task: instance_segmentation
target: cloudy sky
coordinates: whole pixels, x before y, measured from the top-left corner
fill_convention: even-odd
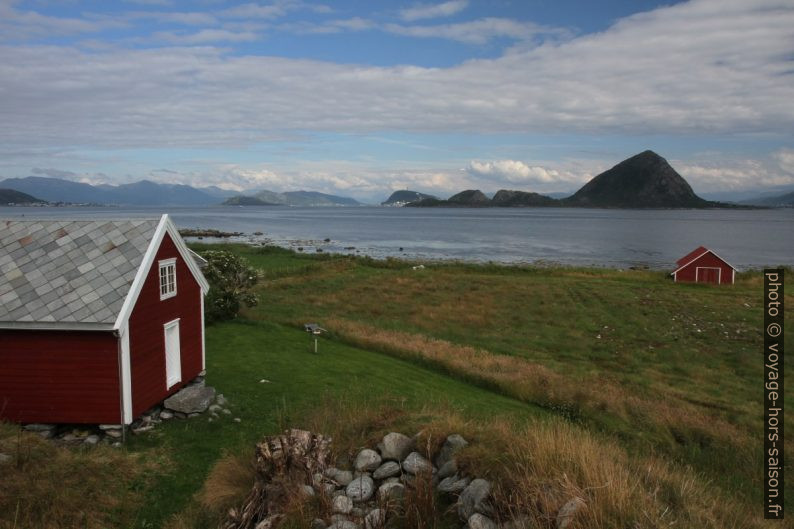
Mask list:
[[[490,191],[505,188],[547,192],[569,192],[626,157],[649,148],[666,157],[700,194],[794,187],[794,4],[789,0],[701,0],[661,3],[648,0],[451,0],[442,2],[369,0],[226,2],[218,0],[32,1],[0,0],[0,177],[53,176],[95,183],[122,183],[141,179],[234,189],[319,190],[379,202],[394,189],[409,188],[445,196],[469,187]]]

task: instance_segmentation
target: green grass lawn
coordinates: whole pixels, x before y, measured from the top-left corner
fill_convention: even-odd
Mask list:
[[[150,489],[136,524],[140,528],[160,527],[169,516],[182,510],[201,486],[211,466],[225,453],[252,453],[254,443],[264,435],[272,435],[288,427],[302,427],[301,421],[316,407],[328,400],[345,400],[375,403],[383,399],[392,399],[409,409],[420,410],[425,407],[449,406],[474,419],[490,417],[495,411],[518,422],[547,413],[536,407],[474,387],[444,375],[434,373],[405,361],[320,338],[319,354],[313,354],[313,343],[303,330],[272,323],[227,323],[207,328],[207,384],[215,387],[228,398],[233,415],[210,423],[205,417],[162,423],[153,434],[133,436],[128,448],[135,452],[161,448],[171,455],[171,464],[163,469],[155,487]],[[234,416],[242,420],[238,423],[233,421]]]

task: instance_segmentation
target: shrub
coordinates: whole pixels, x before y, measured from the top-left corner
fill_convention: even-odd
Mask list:
[[[227,251],[219,250],[203,252],[202,256],[208,263],[203,272],[210,284],[210,291],[206,299],[205,318],[208,323],[232,319],[238,315],[242,305],[250,307],[257,305],[257,298],[251,291],[258,279],[257,272],[242,258]]]

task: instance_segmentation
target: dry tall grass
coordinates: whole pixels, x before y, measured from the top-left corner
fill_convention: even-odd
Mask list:
[[[564,503],[575,497],[584,500],[585,506],[574,518],[569,529],[613,529],[617,527],[637,529],[687,528],[710,529],[760,529],[776,527],[764,521],[744,503],[721,492],[700,475],[657,458],[630,454],[615,442],[563,421],[515,424],[503,418],[481,421],[471,420],[449,406],[439,405],[418,411],[405,408],[399,399],[385,399],[375,402],[329,400],[292,426],[310,429],[333,436],[338,466],[349,466],[359,448],[374,446],[388,431],[400,431],[409,435],[417,433],[417,447],[427,455],[435,453],[449,433],[460,433],[471,443],[458,454],[459,468],[468,475],[487,478],[493,482],[494,517],[501,523],[516,518],[528,520],[534,528],[551,529],[556,527],[556,513]],[[214,467],[199,496],[205,513],[189,519],[220,519],[229,506],[238,504],[250,490],[250,452],[239,456],[227,456]],[[451,516],[450,505],[419,480],[419,486],[408,494],[393,527],[411,529],[447,527]],[[302,527],[314,517],[330,514],[323,497],[307,498],[295,492],[288,507],[286,527]],[[188,528],[192,526],[185,522],[168,527]]]
[[[654,528],[668,527],[729,529],[769,527],[743,503],[724,495],[696,473],[673,466],[658,458],[630,455],[616,443],[592,434],[583,429],[562,421],[517,425],[502,419],[475,421],[466,418],[452,408],[442,406],[418,411],[407,411],[396,401],[379,403],[329,402],[307,419],[307,423],[336,432],[335,442],[347,447],[371,446],[389,431],[418,432],[418,445],[423,453],[436,452],[447,435],[459,432],[471,442],[459,456],[460,467],[471,475],[491,479],[495,484],[496,515],[502,522],[514,517],[526,517],[542,529],[555,527],[555,516],[560,507],[574,496],[585,499],[586,507],[569,527],[573,529]],[[443,506],[418,490],[405,510],[416,514],[404,518],[405,526],[414,529],[433,526],[417,522],[428,506],[443,510]]]
[[[39,529],[60,528],[100,529],[110,527],[127,527],[132,525],[135,513],[142,501],[141,493],[157,466],[163,464],[150,454],[146,457],[108,446],[82,447],[70,447],[58,446],[34,434],[20,431],[18,426],[0,423],[0,452],[13,456],[12,460],[0,465],[0,529],[35,528]]]
[[[681,399],[652,399],[641,396],[606,376],[576,377],[562,375],[544,366],[520,357],[492,353],[488,351],[416,334],[383,329],[340,318],[332,318],[326,324],[347,341],[363,347],[414,360],[419,360],[470,381],[491,387],[520,400],[555,409],[565,416],[576,419],[582,411],[597,415],[606,412],[624,421],[642,423],[672,437],[687,436],[730,444],[735,450],[747,450],[749,443],[748,433],[740,429],[717,414],[710,414],[701,407]]]

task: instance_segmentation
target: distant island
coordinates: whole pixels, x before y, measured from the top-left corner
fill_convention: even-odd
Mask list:
[[[780,195],[760,197],[759,198],[743,201],[742,204],[770,207],[778,208],[782,207],[789,208],[794,207],[794,191]]]
[[[340,206],[359,206],[364,205],[354,199],[312,191],[292,191],[280,193],[267,190],[263,190],[252,196],[237,196],[231,197],[224,201],[222,205],[253,206],[268,206],[279,205],[313,207]]]
[[[745,206],[709,201],[697,196],[683,177],[663,158],[651,150],[647,150],[621,162],[612,168],[596,176],[570,197],[558,199],[532,192],[509,190],[500,190],[490,199],[479,190],[466,190],[456,194],[445,200],[427,198],[406,204],[410,207],[577,207],[600,208],[740,208]]]
[[[427,199],[438,199],[435,196],[411,190],[399,190],[393,192],[385,201],[381,202],[381,206],[403,206],[412,202]]]
[[[227,199],[221,205],[230,206],[280,206],[285,204],[267,202],[256,197],[252,196],[244,196],[240,195],[238,196],[234,196]]]
[[[35,205],[46,205],[48,202],[25,193],[11,189],[0,188],[0,205],[9,205],[7,206],[22,205],[28,206]]]

